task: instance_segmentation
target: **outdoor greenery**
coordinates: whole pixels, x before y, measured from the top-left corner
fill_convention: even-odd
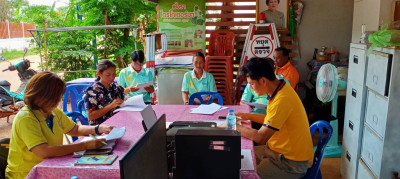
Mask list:
[[[94,59],[96,58],[101,59],[105,58],[113,60],[120,69],[126,67],[130,62],[129,55],[135,48],[135,44],[132,29],[110,29],[106,30],[73,31],[65,32],[46,32],[46,42],[43,38],[44,33],[39,33],[42,39],[41,50],[43,57],[48,56],[43,65],[46,69],[55,72],[65,72],[63,76],[64,80],[67,81],[82,77],[94,77],[95,64]],[[19,21],[36,24],[38,29],[47,28],[87,26],[109,25],[132,24],[137,26],[137,49],[143,49],[143,35],[156,30],[155,9],[157,5],[139,0],[71,0],[69,7],[57,9],[47,6],[28,6],[22,9],[20,14],[14,17]],[[44,44],[46,44],[47,54],[45,54]],[[96,44],[92,41],[96,39]],[[82,17],[81,20],[78,16]]]
[[[7,60],[17,59],[21,58],[21,60],[24,55],[24,51],[22,50],[13,50],[11,51],[5,51],[1,53],[1,57],[2,56]],[[33,55],[37,54],[37,51],[35,50],[28,50],[27,54],[26,55],[26,56]]]

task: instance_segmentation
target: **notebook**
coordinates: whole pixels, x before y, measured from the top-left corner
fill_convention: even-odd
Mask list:
[[[78,159],[75,163],[77,165],[111,165],[115,160],[118,156],[119,155],[90,155],[88,156],[83,156]]]

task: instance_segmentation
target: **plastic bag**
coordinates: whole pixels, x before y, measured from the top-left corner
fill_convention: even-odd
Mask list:
[[[389,30],[389,23],[388,23],[384,25],[383,25],[381,30],[377,31],[369,36],[368,39],[372,44],[368,51],[368,54],[371,53],[374,47],[379,47],[396,46],[400,46],[400,30]]]

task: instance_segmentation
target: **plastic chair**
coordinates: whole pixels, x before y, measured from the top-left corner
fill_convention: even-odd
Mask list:
[[[194,99],[197,98],[201,103],[202,104],[206,104],[203,99],[202,96],[203,95],[209,95],[211,96],[207,104],[211,104],[215,99],[218,99],[218,103],[219,105],[223,105],[223,99],[222,95],[217,92],[214,92],[204,91],[202,92],[197,92],[190,95],[189,100],[189,105],[193,105]]]
[[[67,108],[68,97],[68,93],[69,95],[72,112],[75,111],[77,111],[77,101],[78,103],[81,99],[82,101],[83,92],[91,85],[87,84],[71,84],[66,87],[66,90],[64,94],[63,95],[63,112],[65,113],[69,112]]]
[[[211,56],[233,56],[234,54],[234,47],[235,35],[232,31],[226,30],[217,30],[213,32],[212,32],[210,36],[209,46],[208,49],[208,55]]]
[[[306,175],[302,178],[307,179],[321,179],[322,177],[320,169],[320,165],[322,161],[324,152],[327,145],[331,137],[333,132],[333,128],[332,127],[328,122],[321,120],[315,122],[310,126],[311,138],[318,129],[319,133],[318,144],[314,154],[312,167],[308,168]],[[324,139],[323,137],[323,129],[327,129],[328,133],[326,135]]]
[[[67,115],[68,116],[76,123],[77,123],[77,118],[81,124],[84,125],[89,125],[87,117],[83,116],[81,113],[77,112],[68,112]],[[79,138],[78,137],[72,136],[72,140],[75,141]]]
[[[9,149],[10,138],[2,138],[4,139],[0,139],[0,178],[5,178],[5,170],[7,165],[7,161]]]

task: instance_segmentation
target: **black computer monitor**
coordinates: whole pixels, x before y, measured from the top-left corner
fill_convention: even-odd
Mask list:
[[[166,151],[166,123],[165,114],[163,114],[157,121],[154,125],[149,128],[146,132],[129,150],[122,158],[119,163],[120,163],[120,175],[122,179],[127,178],[125,179],[131,178],[168,179],[167,149]]]

